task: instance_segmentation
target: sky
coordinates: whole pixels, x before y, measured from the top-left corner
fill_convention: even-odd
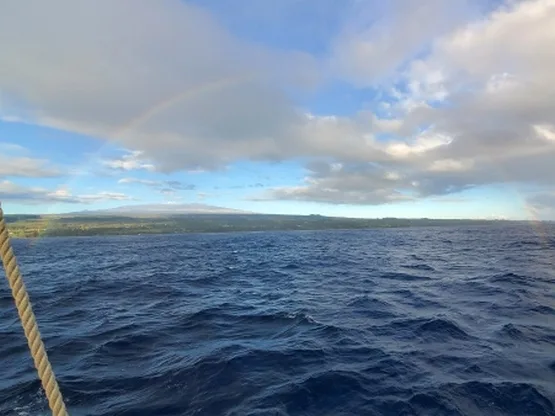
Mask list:
[[[555,0],[291,0],[271,1],[247,0],[51,0],[10,0],[3,2],[0,25],[0,200],[6,213],[61,213],[147,203],[179,204],[200,203],[263,213],[312,214],[357,217],[497,218],[555,220]]]

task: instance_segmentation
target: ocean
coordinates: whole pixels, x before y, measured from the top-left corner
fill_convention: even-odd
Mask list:
[[[488,226],[417,228],[344,231],[313,231],[102,237],[44,238],[37,240],[12,240],[50,358],[71,415],[266,415],[555,415],[555,224],[503,225]],[[49,415],[49,410],[34,368],[5,277],[0,287],[0,415]]]

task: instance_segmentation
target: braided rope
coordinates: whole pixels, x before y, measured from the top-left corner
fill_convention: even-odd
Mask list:
[[[68,414],[57,382],[46,352],[38,327],[31,303],[11,245],[7,228],[1,206],[0,207],[0,256],[2,260],[6,274],[19,315],[37,371],[48,400],[53,416],[67,416]]]

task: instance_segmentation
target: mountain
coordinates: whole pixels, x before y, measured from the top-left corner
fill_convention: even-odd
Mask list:
[[[197,203],[189,204],[149,204],[129,205],[106,209],[98,210],[88,210],[71,213],[70,215],[137,215],[157,215],[188,214],[251,214],[251,212]]]

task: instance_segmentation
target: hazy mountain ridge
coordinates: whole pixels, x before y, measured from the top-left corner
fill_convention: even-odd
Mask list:
[[[126,216],[139,215],[168,215],[191,214],[254,214],[251,212],[223,207],[197,203],[191,203],[189,204],[149,204],[129,205],[112,208],[97,210],[87,210],[63,214],[65,216],[109,215],[122,215]]]
[[[501,225],[519,222],[496,220],[442,219],[376,218],[372,219],[329,217],[318,215],[285,215],[244,213],[240,211],[201,205],[183,205],[178,209],[172,209],[162,212],[151,205],[146,206],[124,207],[117,209],[68,214],[30,215],[6,215],[10,235],[17,237],[62,236],[124,235],[147,234],[161,234],[223,232],[308,230],[356,229],[443,226],[480,225],[490,225],[494,233],[495,224]]]

